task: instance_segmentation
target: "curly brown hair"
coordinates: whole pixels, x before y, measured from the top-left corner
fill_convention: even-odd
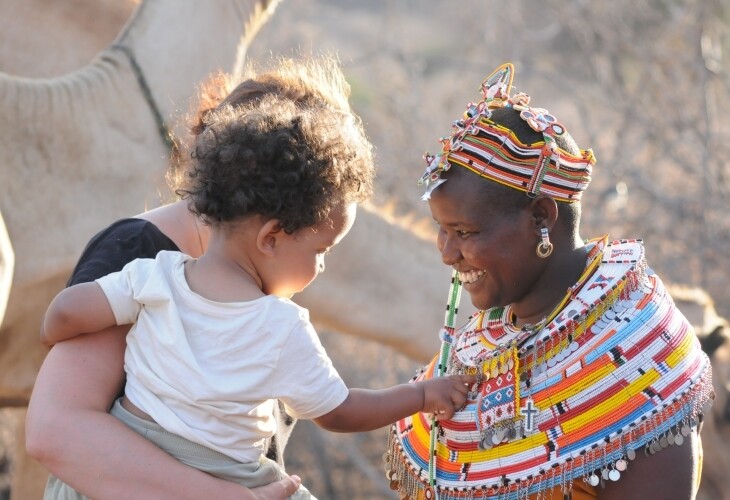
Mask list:
[[[336,204],[365,201],[372,193],[374,170],[372,146],[365,136],[360,120],[350,109],[347,100],[349,89],[335,60],[331,58],[302,60],[278,59],[274,68],[258,75],[250,75],[214,108],[203,105],[192,130],[194,139],[184,185],[176,192],[189,202],[189,208],[205,222],[212,225],[235,220],[253,214],[278,219],[282,229],[288,233],[323,222]]]

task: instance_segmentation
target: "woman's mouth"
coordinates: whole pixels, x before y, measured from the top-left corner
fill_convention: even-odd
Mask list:
[[[475,282],[485,274],[485,271],[481,270],[472,270],[465,272],[458,272],[459,279],[462,283],[467,285]]]

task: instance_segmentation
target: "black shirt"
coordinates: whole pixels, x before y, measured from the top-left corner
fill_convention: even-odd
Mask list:
[[[66,286],[79,283],[90,282],[114,272],[120,271],[126,264],[138,258],[154,258],[161,250],[168,250],[179,251],[179,247],[153,224],[145,219],[129,218],[117,221],[95,235],[86,246]]]

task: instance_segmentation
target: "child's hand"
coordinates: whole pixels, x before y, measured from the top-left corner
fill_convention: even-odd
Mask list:
[[[476,381],[476,375],[449,375],[420,382],[424,395],[424,406],[421,412],[434,414],[437,420],[443,420],[450,419],[465,403],[467,398],[467,394],[470,388]]]

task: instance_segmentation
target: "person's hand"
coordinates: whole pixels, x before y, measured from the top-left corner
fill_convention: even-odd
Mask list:
[[[258,500],[284,500],[295,493],[301,484],[301,478],[295,475],[286,476],[280,480],[266,485],[254,488],[250,490]]]
[[[476,381],[476,375],[449,375],[420,382],[424,393],[424,406],[421,412],[434,414],[437,420],[444,420],[449,419],[453,416],[455,412],[462,408],[466,401],[468,392],[470,388]]]

